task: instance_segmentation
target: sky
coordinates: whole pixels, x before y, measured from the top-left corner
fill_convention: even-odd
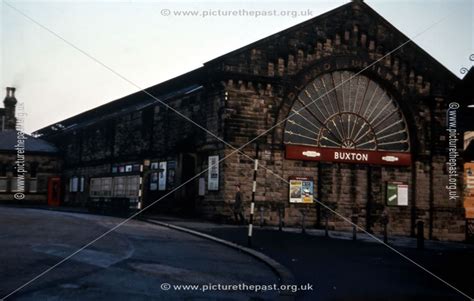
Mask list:
[[[0,87],[13,86],[17,88],[16,97],[23,104],[25,116],[25,131],[29,133],[82,112],[195,69],[207,61],[330,10],[348,2],[344,1],[313,0],[309,1],[232,1],[206,2],[192,1],[93,1],[30,1],[0,0]],[[473,28],[474,0],[426,0],[422,1],[366,0],[369,5],[411,39],[437,22],[437,24],[413,40],[461,79],[463,75],[459,70],[473,66],[468,57],[474,53]],[[279,16],[262,16],[269,11],[276,11]],[[119,77],[103,65],[124,76],[127,80]],[[227,11],[237,11],[234,16],[224,15]],[[100,64],[84,54],[84,52],[96,59]]]

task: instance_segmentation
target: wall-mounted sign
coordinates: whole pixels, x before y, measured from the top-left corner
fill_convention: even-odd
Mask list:
[[[369,164],[388,165],[409,166],[411,163],[411,155],[407,152],[365,151],[352,149],[334,148],[317,147],[298,145],[286,145],[286,158],[289,159],[303,160],[318,161],[333,162],[352,163]]]
[[[213,156],[209,156],[208,161],[208,167],[209,165],[208,174],[208,190],[211,191],[215,191],[219,190],[219,157],[220,156],[217,155]]]
[[[159,167],[158,186],[158,190],[162,191],[166,190],[166,182],[167,166],[167,162],[165,161],[161,162],[159,162]]]
[[[289,182],[289,199],[290,203],[314,203],[314,183],[313,178],[309,177],[290,177]]]
[[[408,184],[400,182],[387,182],[386,197],[386,201],[387,205],[392,206],[408,206]]]

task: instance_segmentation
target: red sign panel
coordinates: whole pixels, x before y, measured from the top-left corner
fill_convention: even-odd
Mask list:
[[[289,159],[330,162],[353,163],[365,164],[388,165],[407,166],[411,165],[411,154],[404,152],[371,151],[367,151],[351,149],[333,148],[322,148],[299,145],[286,145],[286,158]]]

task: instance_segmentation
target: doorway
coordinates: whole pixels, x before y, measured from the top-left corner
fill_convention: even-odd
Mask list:
[[[48,179],[48,205],[51,206],[59,206],[60,204],[61,191],[60,187],[61,183],[60,177],[52,177]]]

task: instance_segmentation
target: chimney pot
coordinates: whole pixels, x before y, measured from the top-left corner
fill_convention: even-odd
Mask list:
[[[15,96],[15,92],[16,88],[12,87],[7,87],[6,90],[7,90],[7,94],[6,97],[10,98],[14,98]]]

